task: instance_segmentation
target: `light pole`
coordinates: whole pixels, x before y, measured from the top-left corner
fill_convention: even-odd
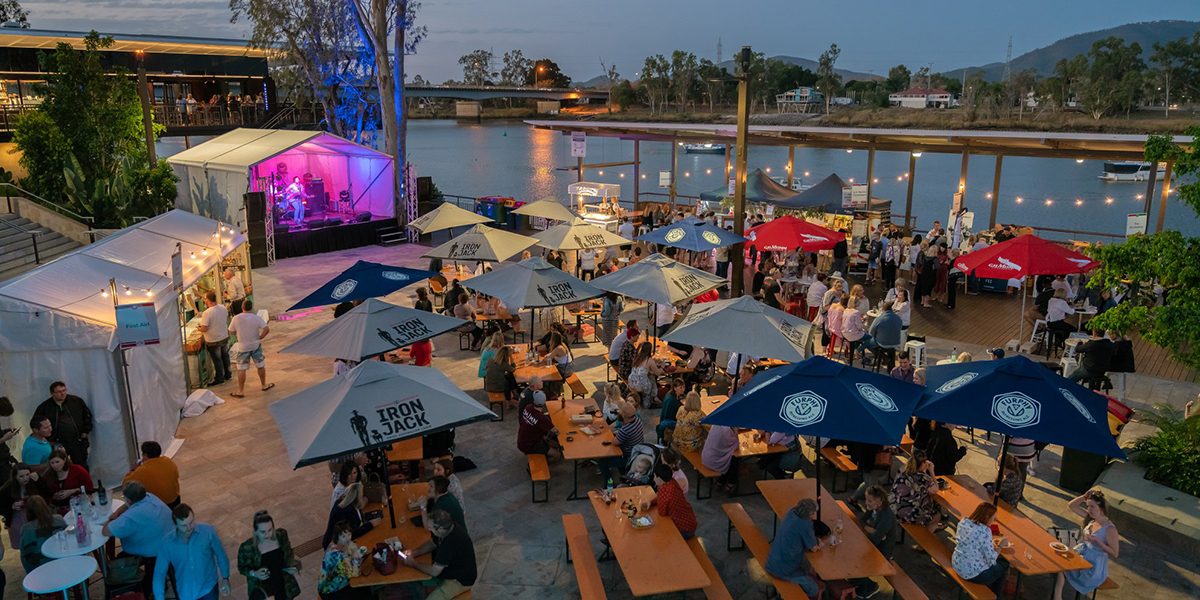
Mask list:
[[[738,83],[738,107],[736,140],[735,189],[733,209],[734,233],[741,238],[744,233],[746,170],[748,149],[747,145],[749,112],[748,87],[750,77],[749,72],[753,54],[750,46],[742,46],[738,60],[740,71],[737,77]],[[735,258],[731,282],[731,297],[740,297],[744,292],[744,273],[745,269],[744,244],[740,242],[733,246],[731,252]]]
[[[538,73],[544,72],[545,68],[544,65],[539,65],[535,71],[535,76],[534,87],[538,89]]]

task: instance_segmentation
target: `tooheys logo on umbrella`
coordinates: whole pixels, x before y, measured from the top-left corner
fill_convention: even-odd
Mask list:
[[[1022,266],[1004,257],[996,257],[993,262],[988,263],[989,267],[997,269],[1016,271],[1021,271]]]
[[[796,427],[802,427],[814,424],[823,420],[828,402],[821,396],[808,390],[790,395],[784,398],[780,411],[780,418]]]
[[[1094,424],[1096,422],[1094,418],[1078,398],[1077,398],[1069,391],[1063,388],[1059,388],[1061,394],[1068,402],[1090,422]]]
[[[685,273],[680,277],[671,280],[683,293],[687,298],[699,293],[704,289],[705,285],[703,281],[692,273]]]
[[[426,411],[419,397],[413,396],[377,406],[365,416],[354,409],[349,424],[364,446],[381,443],[404,434],[422,431],[431,427],[426,415]]]
[[[566,303],[577,298],[576,294],[569,282],[560,282],[544,287],[540,284],[536,285],[536,290],[540,297],[549,305],[557,305]]]
[[[377,328],[377,335],[386,342],[396,347],[406,346],[413,341],[433,336],[432,332],[418,317],[410,320],[392,324],[388,329]]]
[[[937,393],[947,393],[957,389],[968,383],[979,376],[974,372],[967,372],[943,384],[934,390]]]
[[[668,243],[672,243],[680,241],[685,236],[685,231],[681,228],[673,228],[666,233],[665,240]]]
[[[353,292],[357,285],[357,281],[353,279],[348,279],[335,286],[330,295],[335,300],[341,300]]]
[[[605,239],[603,235],[599,234],[586,234],[582,236],[573,235],[573,239],[580,248],[586,249],[596,247],[601,247],[605,246]]]
[[[450,248],[448,252],[448,258],[454,259],[459,258],[473,258],[481,248],[482,244],[478,243],[455,243]]]
[[[1008,392],[994,396],[992,406],[992,416],[1000,422],[1013,428],[1022,428],[1037,425],[1040,421],[1041,406],[1038,401],[1020,392]]]
[[[892,398],[871,384],[861,383],[857,383],[856,387],[861,396],[871,404],[883,411],[888,412],[896,412],[898,409]]]

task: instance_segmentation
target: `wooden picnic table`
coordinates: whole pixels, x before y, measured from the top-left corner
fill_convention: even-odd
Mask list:
[[[590,303],[588,308],[580,310],[569,310],[569,314],[575,317],[577,330],[582,327],[584,319],[591,319],[593,327],[593,342],[598,340],[598,331],[599,325],[598,320],[603,308]],[[578,341],[586,343],[583,339]]]
[[[571,423],[570,416],[583,414],[586,407],[597,407],[593,400],[585,399],[571,399],[566,402],[565,407],[561,401],[547,403],[549,414],[554,425],[559,431],[558,440],[561,445],[564,458],[573,461],[573,491],[567,496],[567,500],[584,499],[578,493],[578,481],[579,461],[583,460],[619,457],[622,453],[620,447],[616,445],[613,432],[598,411],[590,425]],[[590,436],[580,429],[586,425],[598,433]],[[572,439],[566,440],[569,435]]]
[[[785,446],[774,444],[768,444],[766,440],[757,440],[755,431],[748,430],[739,433],[739,449],[734,452],[734,456],[740,458],[785,452],[789,449]],[[701,409],[706,417],[728,400],[729,396],[718,395],[701,398]]]
[[[516,368],[514,372],[514,377],[517,382],[521,384],[527,384],[533,376],[538,376],[543,382],[550,381],[561,381],[562,378],[556,367],[552,366],[536,365],[527,365]]]
[[[639,511],[638,516],[646,514],[653,520],[653,525],[638,529],[633,527],[628,516],[620,510],[621,502],[631,499],[637,501],[653,499],[655,492],[648,486],[615,488],[616,501],[607,505],[595,490],[588,494],[613,554],[617,560],[633,595],[645,596],[697,589],[709,586],[712,582],[669,517],[660,517],[654,509],[645,514]]]
[[[417,548],[431,539],[431,534],[427,530],[412,523],[412,518],[421,514],[419,507],[415,510],[408,510],[408,503],[428,493],[429,488],[427,484],[391,485],[397,521],[396,526],[391,528],[387,504],[372,504],[367,506],[367,511],[383,510],[382,523],[354,541],[357,545],[368,548],[368,552],[372,552],[376,544],[394,537],[399,539],[405,551]],[[374,570],[370,575],[355,577],[350,580],[351,587],[361,587],[421,581],[431,579],[427,574],[401,563],[391,575],[385,576]],[[418,562],[431,565],[432,553],[417,557]]]
[[[423,448],[423,437],[416,437],[404,441],[393,443],[391,448],[387,453],[387,457],[388,461],[396,463],[410,461],[418,461],[424,459]]]
[[[837,519],[844,519],[840,545],[808,552],[807,557],[819,576],[825,580],[894,575],[896,571],[894,567],[878,550],[854,520],[847,518],[834,497],[822,485],[820,501],[822,520],[836,531]],[[780,519],[802,499],[815,499],[817,487],[814,479],[760,480],[757,485],[774,512],[776,518]]]
[[[1011,548],[1000,552],[1002,556],[1023,575],[1042,575],[1074,570],[1090,568],[1092,564],[1073,551],[1061,555],[1050,548],[1050,544],[1059,541],[1025,515],[1004,501],[1000,501],[995,521],[1002,535],[1012,543]],[[957,519],[961,520],[971,514],[980,503],[988,501],[986,489],[968,475],[956,475],[944,478],[948,486],[934,495],[935,501]]]
[[[453,279],[463,282],[476,276],[473,270],[460,264],[461,270],[457,269],[453,264],[448,266],[444,266],[440,273],[446,278],[447,282]]]

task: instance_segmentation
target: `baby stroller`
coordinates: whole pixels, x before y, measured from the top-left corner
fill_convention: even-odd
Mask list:
[[[633,447],[625,467],[625,473],[621,478],[621,482],[626,485],[636,486],[643,485],[651,485],[653,480],[653,473],[656,466],[660,464],[662,447],[654,444],[643,443]]]

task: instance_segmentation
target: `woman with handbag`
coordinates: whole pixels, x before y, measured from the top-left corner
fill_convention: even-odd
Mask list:
[[[277,600],[290,600],[300,595],[300,589],[296,577],[299,570],[299,561],[295,558],[286,530],[281,528],[276,529],[272,518],[266,510],[256,512],[253,518],[253,535],[239,546],[237,557],[238,572],[247,577],[247,592],[252,595],[256,589],[262,589],[267,597]]]
[[[16,463],[12,468],[10,481],[0,489],[0,515],[9,532],[10,547],[15,550],[20,550],[20,537],[23,526],[26,522],[25,504],[31,496],[37,495],[45,497],[49,495],[37,474],[30,466],[24,463]]]
[[[343,522],[349,524],[353,534],[352,539],[356,539],[369,531],[381,522],[381,517],[365,520],[361,510],[367,505],[367,498],[363,490],[363,484],[355,483],[348,486],[340,499],[330,512],[327,529],[322,540],[322,546],[328,548],[335,538],[335,526]]]
[[[318,592],[322,600],[350,600],[367,599],[371,597],[370,588],[354,588],[350,586],[350,579],[359,576],[361,565],[364,559],[357,544],[353,540],[353,527],[345,521],[338,521],[331,527],[332,543],[328,544],[322,563],[320,577],[318,581]]]

